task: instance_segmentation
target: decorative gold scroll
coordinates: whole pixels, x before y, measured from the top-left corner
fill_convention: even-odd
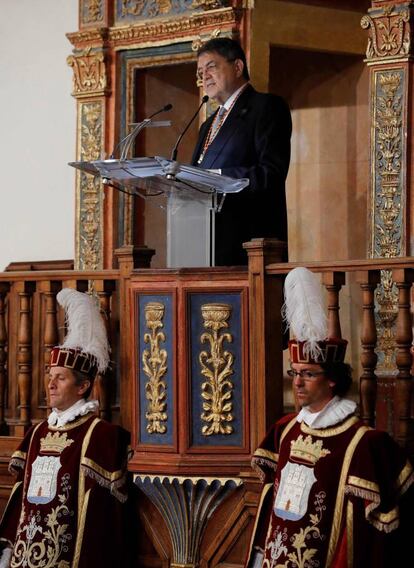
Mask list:
[[[103,265],[102,251],[103,247],[103,197],[99,180],[81,171],[78,175],[76,229],[76,268],[82,270],[97,270],[102,269]],[[103,127],[103,105],[101,101],[96,102],[80,103],[78,111],[79,116],[78,133],[81,151],[78,159],[82,161],[91,161],[100,159],[102,151],[103,137],[102,131]]]
[[[166,382],[161,379],[167,373],[167,351],[160,348],[160,342],[165,342],[166,338],[164,332],[158,330],[163,328],[162,320],[164,316],[165,307],[162,303],[156,302],[149,302],[144,309],[147,328],[152,330],[144,335],[144,342],[149,344],[149,349],[144,350],[142,356],[143,371],[150,378],[145,387],[146,397],[148,401],[147,411],[145,416],[148,422],[146,428],[147,432],[151,434],[156,433],[163,434],[167,432],[167,427],[164,423],[168,417],[165,411],[167,406],[166,401]]]
[[[215,434],[232,434],[234,427],[228,423],[234,420],[232,410],[233,404],[231,400],[234,387],[228,377],[234,373],[232,367],[235,356],[223,348],[223,341],[232,342],[233,338],[230,333],[221,333],[221,330],[229,327],[228,320],[231,314],[232,309],[231,305],[216,303],[204,304],[201,309],[205,328],[212,331],[203,333],[200,338],[202,343],[209,342],[210,346],[210,352],[204,351],[200,352],[199,357],[202,375],[208,379],[201,386],[201,396],[203,400],[203,412],[200,419],[206,423],[202,428],[202,435],[209,436]]]
[[[406,57],[410,51],[410,12],[406,4],[400,7],[388,6],[383,8],[382,10],[374,11],[369,15],[365,15],[361,20],[361,26],[365,29],[369,29],[370,37],[369,35],[366,53],[367,59]]]
[[[81,53],[76,55],[72,55],[67,58],[67,64],[73,68],[73,90],[72,95],[77,97],[106,94],[108,83],[105,64],[105,57],[103,51],[92,52],[90,47]]]
[[[374,71],[374,82],[372,106],[373,128],[372,153],[372,180],[371,213],[372,217],[370,257],[393,258],[401,255],[404,248],[405,237],[403,219],[404,202],[402,172],[402,161],[404,153],[403,142],[403,104],[405,75],[402,69]],[[398,310],[398,292],[392,280],[391,271],[382,271],[381,285],[376,292],[378,336],[379,369],[390,370],[395,369],[395,326]]]

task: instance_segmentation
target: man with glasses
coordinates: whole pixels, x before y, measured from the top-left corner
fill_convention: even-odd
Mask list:
[[[259,93],[250,85],[245,53],[240,45],[230,38],[215,38],[205,43],[198,51],[197,71],[205,92],[219,107],[202,125],[191,163],[206,169],[211,169],[235,178],[249,178],[250,184],[241,193],[226,196],[221,211],[215,215],[215,265],[243,265],[247,263],[247,256],[241,244],[257,237],[274,237],[287,241],[287,230],[285,182],[290,160],[290,139],[292,126],[289,108],[282,98],[275,95]]]
[[[411,465],[399,447],[388,434],[368,427],[355,415],[356,403],[345,397],[352,384],[351,369],[344,361],[347,342],[343,338],[303,339],[309,325],[298,326],[302,340],[293,339],[289,343],[290,367],[287,374],[291,377],[294,396],[300,409],[299,413],[286,416],[276,422],[254,454],[252,464],[265,483],[246,566],[250,568],[308,568],[312,567],[343,568],[378,568],[391,565],[400,551],[407,545],[409,498],[412,504],[414,473]],[[306,318],[307,309],[299,308],[300,318]],[[296,312],[301,298],[296,296],[293,308]],[[300,296],[307,296],[300,285]]]

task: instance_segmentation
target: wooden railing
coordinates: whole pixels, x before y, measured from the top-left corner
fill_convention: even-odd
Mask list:
[[[413,325],[411,307],[411,289],[414,278],[414,257],[406,257],[391,259],[373,259],[336,262],[266,264],[266,278],[282,281],[289,270],[297,266],[305,266],[315,272],[320,274],[327,291],[328,301],[328,321],[330,334],[340,336],[341,328],[339,315],[340,291],[350,277],[356,281],[360,288],[360,356],[362,371],[359,381],[360,414],[363,421],[368,425],[373,426],[377,425],[377,377],[376,373],[377,361],[377,338],[375,292],[381,284],[381,271],[389,272],[398,291],[397,310],[395,326],[395,360],[397,371],[395,382],[394,405],[394,428],[391,432],[399,443],[413,453],[414,449],[414,426],[412,373],[413,357],[412,359]],[[358,297],[353,299],[358,303]]]
[[[64,317],[57,305],[56,295],[63,287],[72,287],[85,292],[91,284],[100,301],[102,311],[107,317],[109,336],[113,336],[116,331],[116,321],[111,312],[118,313],[118,293],[119,271],[96,272],[92,273],[71,271],[29,271],[0,273],[0,433],[4,435],[21,436],[30,425],[44,419],[48,409],[46,385],[51,348],[62,340],[64,331]],[[119,402],[109,386],[109,375],[98,381],[97,388],[101,404],[101,415],[106,418],[110,418],[112,407],[115,412],[119,412]],[[113,340],[112,358],[117,359],[117,342]],[[112,377],[116,377],[116,373],[112,373]]]

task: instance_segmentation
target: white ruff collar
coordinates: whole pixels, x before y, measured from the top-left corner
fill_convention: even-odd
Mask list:
[[[335,396],[321,411],[313,413],[306,407],[302,408],[297,417],[297,422],[305,422],[306,425],[312,428],[325,428],[330,427],[341,422],[346,418],[355,412],[356,403],[350,400],[341,398]]]
[[[52,408],[52,411],[48,418],[48,423],[50,426],[61,427],[72,421],[79,416],[83,416],[87,414],[92,412],[96,412],[99,407],[99,403],[97,400],[87,401],[81,399],[64,411],[60,411],[56,408]]]

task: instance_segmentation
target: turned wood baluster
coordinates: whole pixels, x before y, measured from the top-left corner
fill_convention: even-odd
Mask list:
[[[371,426],[375,426],[376,395],[377,397],[377,378],[375,372],[377,361],[377,357],[375,350],[377,339],[375,316],[375,309],[374,296],[375,290],[381,279],[380,271],[359,271],[357,274],[357,280],[361,287],[363,299],[362,327],[361,332],[361,344],[362,348],[361,361],[363,372],[360,378],[360,410],[361,418],[366,425]]]
[[[9,285],[5,283],[1,283],[0,286],[0,433],[4,433],[6,428],[5,419],[5,397],[7,382],[7,372],[6,368],[7,360],[7,331],[5,309],[5,301],[6,295],[9,289]]]
[[[412,343],[412,316],[410,310],[410,300],[411,286],[414,279],[414,269],[395,269],[393,272],[393,279],[397,286],[398,290],[398,310],[396,340],[397,348],[396,363],[399,371],[396,383],[395,402],[395,413],[397,420],[395,437],[399,444],[405,447],[410,451],[412,449],[414,441],[413,420],[410,415],[412,390],[411,365],[411,355],[410,350]]]
[[[110,367],[104,375],[98,375],[97,379],[100,405],[100,417],[109,421],[111,417],[111,398],[113,383],[112,385],[115,374]],[[107,331],[109,342],[111,337],[111,297],[115,287],[115,282],[111,281],[95,281],[95,288],[100,300],[100,304],[102,315],[104,319]]]
[[[60,282],[39,282],[39,290],[43,293],[44,301],[44,319],[43,348],[43,382],[46,404],[49,405],[48,400],[48,392],[49,370],[51,351],[53,347],[59,344],[58,326],[57,317],[57,308],[56,293],[60,290],[61,284]]]
[[[342,338],[339,314],[339,293],[341,288],[345,283],[345,272],[330,272],[328,273],[323,273],[322,277],[322,281],[327,291],[328,299],[327,303],[328,307],[328,336]]]
[[[32,319],[31,302],[34,289],[34,284],[30,282],[18,282],[16,285],[19,301],[19,318],[18,337],[17,360],[17,378],[19,398],[19,418],[15,430],[15,435],[19,436],[24,434],[30,424],[30,408],[31,394],[32,372]]]

